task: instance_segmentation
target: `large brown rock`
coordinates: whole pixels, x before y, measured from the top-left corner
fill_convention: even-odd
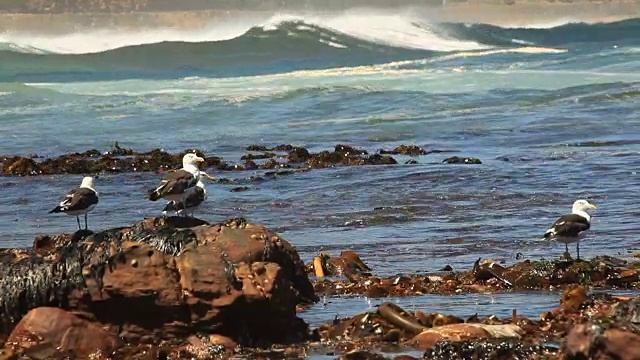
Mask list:
[[[426,350],[430,349],[440,341],[460,341],[474,339],[492,339],[511,338],[516,339],[520,337],[522,330],[519,326],[513,324],[497,325],[489,325],[478,323],[460,323],[434,327],[426,329],[414,337],[409,343],[420,350]]]
[[[78,317],[62,309],[50,307],[41,307],[32,310],[21,320],[12,332],[7,341],[8,347],[15,347],[23,349],[25,354],[34,359],[44,359],[71,354],[77,357],[86,358],[91,354],[108,354],[122,345],[118,337],[102,329],[99,325]]]
[[[590,323],[584,323],[573,326],[564,340],[562,347],[562,352],[564,355],[564,359],[592,359],[596,360],[603,359],[636,360],[640,359],[640,335],[629,331],[613,328],[604,330],[598,325]]]
[[[241,218],[213,225],[197,219],[172,217],[146,219],[129,228],[113,229],[94,234],[83,230],[71,236],[39,237],[31,253],[5,251],[0,257],[6,264],[0,268],[2,292],[0,299],[0,323],[6,334],[27,310],[41,306],[54,306],[82,313],[128,342],[153,342],[186,337],[195,333],[207,333],[225,336],[242,345],[259,345],[300,341],[306,339],[309,333],[307,325],[296,315],[296,305],[315,302],[318,298],[305,272],[304,265],[292,245],[263,226],[249,223]],[[26,296],[15,296],[22,291]]]

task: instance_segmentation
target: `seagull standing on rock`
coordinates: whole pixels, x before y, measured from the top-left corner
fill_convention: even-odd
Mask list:
[[[545,231],[544,238],[547,239],[552,239],[564,243],[567,257],[570,257],[567,244],[576,242],[577,259],[580,259],[579,250],[579,241],[585,237],[590,227],[591,216],[587,212],[587,210],[596,209],[596,205],[589,203],[587,200],[581,199],[575,201],[572,207],[572,212],[557,219],[549,229]]]
[[[93,210],[99,201],[98,194],[93,187],[94,186],[92,177],[83,177],[80,187],[74,189],[68,192],[63,200],[53,209],[48,213],[64,213],[68,215],[75,216],[77,219],[78,229],[81,230],[79,216],[84,214],[85,226],[85,230],[88,228],[87,223],[87,214]]]
[[[166,199],[173,203],[173,207],[177,209],[185,209],[185,203],[189,195],[193,193],[202,176],[209,178],[213,178],[204,172],[199,170],[197,163],[204,162],[204,159],[193,153],[186,153],[182,159],[183,167],[179,170],[168,172],[164,175],[159,186],[149,192],[148,200],[156,201],[162,198]]]

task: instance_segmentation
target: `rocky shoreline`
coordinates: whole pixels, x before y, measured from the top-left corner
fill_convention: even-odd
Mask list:
[[[400,164],[392,155],[404,155],[413,157],[448,152],[444,150],[427,150],[414,145],[400,145],[393,149],[381,149],[371,154],[367,150],[341,144],[336,145],[334,149],[313,153],[303,147],[286,144],[269,147],[261,145],[250,145],[245,149],[250,152],[240,157],[241,163],[228,162],[218,156],[208,156],[198,149],[187,149],[179,153],[172,154],[160,149],[142,152],[122,147],[116,142],[110,151],[103,152],[93,149],[80,153],[65,154],[54,158],[46,158],[36,155],[23,156],[7,155],[0,155],[0,174],[8,176],[28,176],[62,174],[89,174],[143,172],[161,172],[181,167],[181,158],[188,152],[194,152],[205,159],[204,170],[214,168],[219,171],[274,170],[265,175],[284,175],[314,169],[341,166],[388,165]],[[443,163],[456,164],[481,164],[481,159],[470,157],[453,156],[438,160]],[[403,162],[407,164],[416,164],[417,160],[412,158]]]
[[[304,265],[292,244],[263,226],[238,217],[214,225],[197,218],[162,217],[150,218],[123,227],[96,232],[82,230],[72,234],[38,235],[30,249],[0,249],[1,276],[0,336],[4,347],[2,359],[90,358],[95,359],[194,359],[227,358],[231,356],[302,358],[314,353],[345,359],[413,359],[418,357],[393,353],[413,351],[421,353],[423,359],[602,359],[607,358],[634,359],[640,351],[640,298],[614,296],[589,290],[636,289],[640,286],[638,274],[639,263],[601,256],[587,261],[523,261],[510,265],[478,260],[467,269],[444,268],[437,272],[381,278],[355,252],[346,250],[333,257],[323,252]],[[314,329],[303,320],[304,312],[323,296],[363,295],[377,298],[426,294],[489,293],[512,291],[546,291],[563,289],[558,307],[535,318],[520,317],[515,309],[509,318],[469,314],[466,318],[424,311],[409,312],[388,301],[371,311],[347,318],[335,318]]]

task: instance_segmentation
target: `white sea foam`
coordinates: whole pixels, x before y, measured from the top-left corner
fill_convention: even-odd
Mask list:
[[[438,51],[454,51],[484,49],[488,47],[476,42],[447,37],[436,33],[434,25],[428,23],[406,11],[393,13],[387,11],[359,9],[335,14],[304,13],[276,14],[268,17],[245,19],[240,18],[229,21],[212,20],[212,25],[204,28],[187,30],[175,29],[160,29],[118,30],[108,29],[84,31],[62,35],[53,35],[11,32],[0,34],[0,43],[8,44],[17,51],[38,53],[47,52],[66,54],[77,54],[96,53],[128,46],[174,41],[190,42],[194,43],[220,41],[236,38],[244,34],[253,27],[261,27],[265,31],[275,30],[286,22],[294,21],[302,23],[296,29],[300,31],[314,31],[314,26],[351,36],[363,40],[390,46]],[[331,39],[331,34],[320,31],[320,40],[331,46],[345,46]]]

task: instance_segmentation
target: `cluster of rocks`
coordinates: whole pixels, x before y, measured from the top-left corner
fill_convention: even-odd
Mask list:
[[[424,359],[563,359],[602,358],[633,359],[640,350],[640,298],[616,297],[602,293],[589,295],[589,287],[614,288],[638,288],[637,265],[602,256],[589,261],[521,262],[509,267],[490,261],[476,261],[470,270],[456,272],[448,267],[430,275],[406,275],[384,278],[372,276],[372,270],[354,251],[345,251],[334,257],[322,253],[305,266],[292,244],[263,226],[238,218],[215,224],[189,217],[147,218],[129,226],[97,232],[81,230],[73,234],[39,235],[29,249],[0,249],[0,342],[4,345],[0,358],[91,358],[200,359],[240,355],[256,357],[301,357],[315,353],[350,359],[384,359],[383,351],[419,350]],[[540,290],[561,287],[565,290],[558,307],[531,320],[514,312],[509,318],[471,315],[465,318],[445,314],[406,310],[388,301],[375,309],[349,318],[337,318],[312,330],[299,315],[323,296],[361,294],[379,297],[432,293],[494,292],[518,289]],[[398,359],[415,358],[403,354]]]
[[[577,284],[582,284],[597,288],[640,289],[639,264],[607,256],[600,256],[587,261],[522,261],[507,267],[490,259],[482,262],[480,258],[467,270],[454,272],[450,265],[436,272],[421,274],[401,275],[385,277],[372,276],[369,268],[353,251],[344,251],[338,256],[332,257],[325,253],[318,255],[306,267],[306,272],[316,274],[315,290],[330,295],[363,295],[374,298],[379,297],[420,295],[428,293],[443,294],[493,292],[511,290],[556,290]]]
[[[365,150],[345,145],[336,145],[333,151],[309,152],[306,148],[290,145],[281,145],[271,148],[254,144],[246,149],[251,152],[243,155],[239,164],[230,163],[217,156],[206,156],[200,149],[188,149],[179,153],[171,154],[161,149],[155,149],[145,152],[140,152],[120,147],[117,142],[111,150],[103,153],[94,149],[79,153],[66,154],[53,158],[43,158],[37,155],[26,156],[0,156],[0,174],[26,176],[60,174],[84,174],[142,172],[160,172],[179,167],[183,156],[186,152],[194,152],[205,159],[204,168],[215,168],[221,171],[236,171],[265,169],[269,170],[280,169],[287,169],[291,172],[338,166],[390,165],[399,163],[392,155],[420,156],[442,151],[427,151],[415,145],[401,145],[392,150],[381,150],[372,154]],[[443,160],[442,163],[481,164],[480,159],[454,156]],[[418,163],[413,159],[405,162],[411,164]]]

